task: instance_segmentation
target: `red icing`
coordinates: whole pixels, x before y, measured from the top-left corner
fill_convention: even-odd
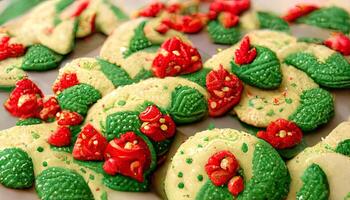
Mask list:
[[[16,83],[16,87],[15,88],[10,95],[9,99],[5,102],[4,106],[7,110],[10,113],[14,116],[18,117],[23,118],[37,117],[43,106],[43,98],[44,96],[40,89],[39,89],[35,83],[28,79],[22,79]]]
[[[158,2],[154,2],[141,9],[138,13],[139,16],[146,17],[156,17],[164,8],[165,10],[165,6],[164,3]]]
[[[185,43],[178,38],[174,37],[167,40],[162,44],[160,49],[157,54],[157,55],[153,61],[152,70],[155,76],[162,78],[166,76],[174,76],[182,74],[186,74],[191,73],[197,71],[202,68],[202,64],[201,57],[197,49]]]
[[[345,35],[342,33],[333,33],[332,36],[325,40],[324,43],[325,45],[334,50],[339,52],[345,56],[346,56],[350,55],[350,38]]]
[[[143,123],[140,129],[143,134],[150,138],[154,141],[158,141],[157,142],[165,140],[174,136],[176,130],[176,126],[174,122],[170,116],[162,114],[158,108],[156,106],[152,105],[153,106],[149,106],[144,110],[146,111],[141,112],[139,116],[140,119]]]
[[[105,151],[105,162],[103,166],[104,171],[108,174],[113,175],[118,173],[132,178],[142,183],[144,179],[144,172],[150,167],[151,161],[151,154],[145,141],[134,133],[132,132],[127,132],[120,137],[110,141]]]
[[[206,83],[207,89],[210,94],[210,97],[208,101],[209,107],[209,115],[213,117],[217,117],[222,115],[231,110],[240,100],[243,89],[243,85],[241,81],[238,77],[233,74],[231,74],[221,66],[218,70],[213,70],[207,75],[206,79]]]
[[[53,90],[55,94],[56,94],[63,91],[64,90],[75,85],[79,84],[79,82],[76,73],[64,73],[58,81],[56,81],[52,87]]]
[[[80,16],[83,11],[86,10],[90,3],[90,0],[84,0],[82,1],[77,5],[75,9],[70,15],[70,17],[76,17]]]
[[[64,126],[59,126],[55,132],[51,134],[49,138],[48,139],[48,143],[54,146],[60,147],[64,146],[68,146],[70,144],[71,140],[71,132],[69,128],[70,127]]]
[[[250,40],[248,36],[244,37],[240,45],[240,48],[235,51],[235,63],[240,65],[247,64],[251,63],[255,58],[257,54],[256,48],[251,48],[250,44]]]
[[[17,57],[22,56],[25,52],[25,47],[21,44],[16,44],[18,43],[10,44],[9,42],[11,37],[5,36],[1,38],[0,43],[0,61],[3,60],[8,59],[6,58]]]
[[[319,7],[315,5],[307,4],[302,4],[298,5],[294,6],[296,7],[291,8],[283,18],[285,20],[288,22],[292,22],[303,16],[307,15],[312,12],[318,9],[319,9]]]
[[[303,134],[300,128],[293,122],[288,121],[284,119],[279,119],[270,123],[268,126],[266,131],[259,131],[256,136],[266,141],[271,144],[274,148],[279,149],[291,148],[292,147],[300,143],[302,139],[303,135]]]
[[[108,142],[105,137],[98,132],[91,124],[87,124],[83,129],[80,134],[79,134],[73,149],[73,157],[78,160],[90,161],[99,160],[103,160],[104,158],[104,152],[108,144]]]
[[[39,115],[41,119],[46,121],[47,120],[50,118],[54,118],[59,111],[60,111],[60,107],[56,98],[57,97],[51,97],[43,104],[43,108],[40,112]]]
[[[229,28],[234,26],[238,24],[239,18],[238,16],[243,12],[249,9],[250,7],[250,0],[216,0],[210,4],[208,15],[209,19],[214,20],[221,14],[219,13],[226,13],[222,20],[218,20],[227,28]]]
[[[187,15],[182,15],[174,14],[162,20],[161,24],[165,25],[172,29],[186,33],[196,33],[202,30],[207,20],[207,18],[205,15],[201,14],[197,13],[199,14]]]
[[[232,195],[236,196],[244,190],[244,181],[242,177],[240,176],[236,176],[234,177],[229,181],[228,185],[228,189]]]
[[[58,125],[62,125],[73,126],[81,124],[83,121],[83,117],[79,114],[75,112],[63,110],[64,111],[59,112],[56,117],[57,123]]]
[[[233,27],[237,25],[239,21],[239,17],[238,16],[233,14],[229,12],[223,12],[221,13],[220,13],[218,18],[220,22],[225,28],[229,28]]]

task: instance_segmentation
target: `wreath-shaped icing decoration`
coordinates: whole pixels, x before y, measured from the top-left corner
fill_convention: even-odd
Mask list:
[[[165,180],[165,191],[168,199],[187,199],[185,198],[198,199],[250,199],[256,197],[272,199],[282,199],[287,196],[290,181],[290,177],[287,169],[283,161],[272,147],[266,143],[249,134],[231,129],[213,129],[213,130],[201,132],[191,137],[181,145],[170,163]]]

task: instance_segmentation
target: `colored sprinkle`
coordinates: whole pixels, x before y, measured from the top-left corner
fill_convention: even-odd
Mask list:
[[[90,174],[89,177],[90,180],[94,180],[95,179],[94,175]]]
[[[191,164],[193,161],[193,159],[191,158],[187,158],[186,161],[186,163]]]
[[[248,150],[248,145],[245,143],[243,143],[241,148],[242,152],[246,153]]]
[[[198,175],[197,177],[198,181],[201,181],[199,182],[203,181],[203,175]]]
[[[47,165],[49,164],[45,161],[41,164],[45,167],[49,166]]]
[[[181,182],[178,184],[178,188],[183,189],[184,188],[184,184],[185,183]]]
[[[44,148],[39,146],[37,149],[38,152],[43,152],[44,150]]]
[[[178,175],[179,178],[182,178],[183,177],[183,173],[181,172],[179,172]]]
[[[254,100],[250,99],[249,98],[248,105],[250,107],[254,107],[254,103],[252,101]]]
[[[199,148],[203,148],[203,145],[202,144],[198,144],[197,147]]]
[[[213,130],[215,128],[215,124],[214,123],[210,123],[208,127],[208,130]]]
[[[79,170],[84,173],[86,173],[86,170],[82,168]]]
[[[183,155],[184,153],[183,149],[182,151],[181,149],[180,154]]]
[[[284,108],[280,108],[279,111],[279,112],[283,112]]]
[[[262,110],[264,108],[261,106],[256,108],[258,110]]]
[[[275,112],[273,110],[269,110],[267,114],[266,115],[271,117],[271,116],[275,115]]]
[[[204,140],[205,141],[209,141],[209,137],[205,137]]]
[[[38,133],[34,132],[32,132],[32,136],[35,140],[36,139],[40,138],[40,135]]]
[[[290,104],[294,101],[292,99],[288,98],[286,100],[285,98],[285,102],[288,104]]]
[[[120,100],[120,102],[119,100],[117,104],[120,106],[124,106],[126,103],[126,101],[122,100]]]
[[[168,89],[168,86],[164,86],[163,89],[166,90]]]
[[[292,83],[291,85],[292,87],[296,87],[298,86],[294,83]]]

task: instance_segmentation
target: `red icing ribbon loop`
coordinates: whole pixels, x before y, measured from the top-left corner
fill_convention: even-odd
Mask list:
[[[55,94],[59,93],[66,89],[75,85],[79,84],[79,82],[76,73],[64,73],[60,78],[58,81],[56,81],[52,87],[53,90]]]

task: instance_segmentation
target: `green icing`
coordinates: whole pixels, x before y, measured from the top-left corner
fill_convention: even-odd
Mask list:
[[[172,93],[171,106],[170,104],[169,112],[173,120],[178,124],[190,123],[199,120],[204,117],[207,113],[207,101],[204,95],[197,90],[193,88],[186,86],[177,86]]]
[[[316,57],[309,53],[301,52],[291,54],[286,57],[285,60],[286,63],[295,67],[303,71],[309,75],[314,81],[323,86],[331,88],[350,88],[350,63],[339,53],[334,53],[330,56],[323,62],[318,61]]]
[[[143,80],[153,77],[153,75],[152,71],[144,69],[143,67],[136,75],[133,80],[136,83],[142,80]]]
[[[252,63],[244,65],[238,66],[231,60],[231,69],[241,80],[250,85],[265,89],[273,89],[279,87],[282,81],[282,76],[280,68],[280,63],[275,53],[271,50],[265,47],[260,46],[256,46],[257,54],[256,58],[254,59]]]
[[[23,70],[36,71],[43,71],[55,68],[57,67],[63,58],[63,56],[56,53],[48,48],[44,46],[39,44],[36,44],[29,47],[24,57],[23,62],[21,67]]]
[[[164,155],[170,148],[172,144],[173,140],[173,138],[169,138],[171,139],[167,139],[163,141],[158,142],[152,141],[155,151],[158,157],[159,156]]]
[[[221,23],[216,20],[213,20],[208,23],[207,29],[210,37],[213,41],[214,43],[221,44],[227,44],[227,45],[236,43],[240,40],[241,34],[240,30],[236,27],[228,28],[228,29],[222,26]]]
[[[305,200],[303,199],[312,200],[327,200],[329,196],[329,187],[327,177],[326,175],[319,165],[316,164],[312,164],[305,170],[301,178],[303,182],[303,186],[301,188],[297,193],[297,199],[300,200]]]
[[[268,144],[266,142],[260,141],[255,146],[255,150],[253,154],[252,169],[253,167],[253,176],[245,185],[244,191],[238,195],[238,199],[246,200],[250,199],[263,200],[267,199],[272,200],[276,200],[285,199],[289,191],[290,177],[288,170],[284,162],[275,150]]]
[[[212,184],[211,180],[208,180],[201,188],[197,194],[195,199],[198,200],[233,200],[234,198],[227,188],[227,186],[219,186],[219,187]]]
[[[242,152],[246,153],[247,151],[248,153],[248,145],[245,143],[243,143],[241,147]]]
[[[98,61],[101,67],[101,70],[104,74],[113,84],[116,87],[132,84],[133,82],[129,75],[125,70],[120,67],[102,59],[98,59]]]
[[[281,157],[285,159],[290,159],[292,158],[302,151],[307,147],[307,145],[304,139],[302,139],[301,143],[300,143],[297,145],[291,148],[281,149],[279,149],[277,150]]]
[[[260,27],[260,29],[268,29],[272,30],[289,32],[290,30],[288,23],[284,20],[276,15],[273,14],[268,12],[257,12],[257,17],[259,21]]]
[[[14,85],[10,86],[0,85],[0,91],[10,92],[16,87]]]
[[[75,171],[57,167],[50,167],[39,174],[36,179],[35,188],[40,199],[45,200],[53,200],[57,199],[64,200],[70,200],[74,199],[85,200],[93,200],[94,198],[90,189],[88,185],[85,181],[83,177],[77,173]]]
[[[107,4],[111,7],[110,8],[114,14],[119,20],[125,20],[129,19],[128,15],[122,11],[119,7],[116,6],[111,3],[108,2],[110,1],[104,1],[105,3],[109,3]]]
[[[35,118],[26,118],[28,119],[19,120],[16,124],[16,126],[25,126],[29,125],[40,124],[42,123],[41,119]]]
[[[339,143],[338,144],[335,150],[336,152],[350,157],[350,139],[347,139]]]
[[[4,185],[5,187],[17,189],[29,188],[33,185],[34,181],[33,163],[31,159],[26,152],[21,149],[17,148],[10,148],[0,151],[0,183]]]
[[[108,187],[114,190],[120,191],[139,192],[144,192],[149,191],[150,183],[149,178],[147,177],[144,178],[144,182],[138,182],[138,181],[128,177],[118,174],[114,176],[105,175],[103,179],[103,183]]]
[[[202,68],[202,69],[196,72],[189,74],[179,76],[181,77],[196,83],[205,88],[206,86],[206,78],[207,74],[212,70],[208,68]]]
[[[42,2],[44,0],[11,0],[5,9],[3,9],[0,15],[0,25],[4,24],[4,23],[21,15],[22,15],[38,4]]]
[[[146,21],[144,21],[140,23],[140,24],[134,31],[134,35],[131,39],[130,41],[128,50],[124,52],[124,56],[127,57],[136,52],[152,46],[152,44],[147,38],[144,32],[144,28],[146,24]]]
[[[56,5],[56,12],[60,13],[61,12],[66,8],[73,3],[74,3],[75,0],[60,0]]]
[[[289,120],[293,121],[304,131],[310,131],[318,127],[319,125],[327,123],[334,115],[334,105],[332,95],[327,91],[323,89],[319,88],[315,88],[313,89],[307,90],[303,92],[300,98],[300,104],[294,113],[290,117],[289,115]]]
[[[329,7],[325,8],[322,8],[311,13],[305,16],[298,19],[297,20],[298,23],[304,23],[309,25],[316,26],[321,28],[325,28],[329,29],[336,30],[346,33],[350,33],[350,17],[346,10],[343,9],[338,7]]]
[[[135,132],[140,130],[141,124],[141,120],[140,122],[138,115],[140,115],[136,112],[131,111],[128,111],[124,112],[117,112],[113,114],[107,116],[106,125],[106,135],[108,140],[111,140],[115,138],[119,138],[120,136],[126,132],[131,131]]]
[[[323,40],[319,38],[311,37],[301,37],[296,41],[301,42],[310,43],[319,44],[323,44]]]
[[[59,104],[63,110],[67,110],[76,112],[84,116],[86,115],[89,108],[89,107],[102,97],[100,92],[90,85],[82,83],[66,89],[57,96],[57,101],[58,99]]]

